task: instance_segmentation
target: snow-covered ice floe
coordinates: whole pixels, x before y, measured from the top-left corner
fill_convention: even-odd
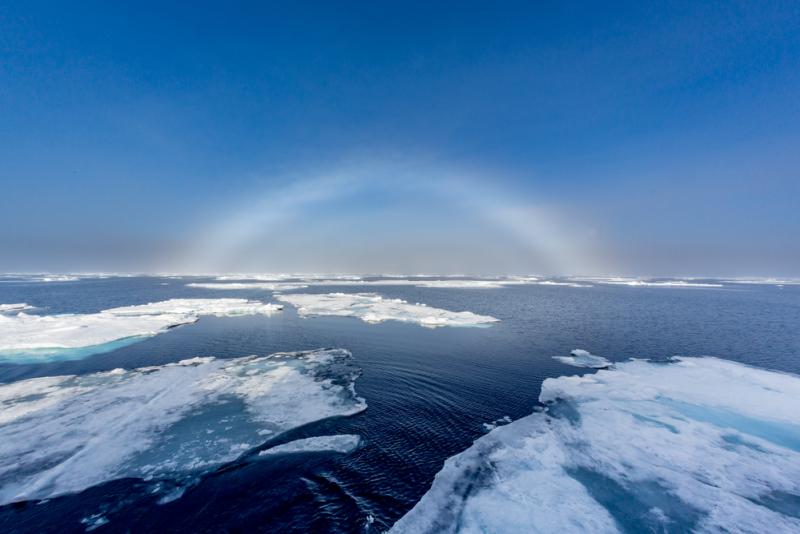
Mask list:
[[[378,323],[389,320],[415,323],[428,327],[451,326],[483,326],[498,321],[495,317],[479,315],[468,311],[455,312],[427,306],[423,304],[412,304],[400,299],[388,299],[374,293],[330,293],[326,294],[296,294],[282,295],[277,298],[296,307],[301,316],[325,315],[357,317],[368,323]]]
[[[614,364],[616,368],[591,374],[544,380],[540,398],[546,409],[489,432],[460,455],[448,459],[423,499],[392,528],[395,533],[462,532],[800,532],[800,378],[713,358],[679,358],[670,364],[637,360]]]
[[[597,277],[595,278],[573,278],[573,280],[580,281],[586,281],[603,284],[612,285],[621,285],[633,287],[689,288],[721,288],[725,286],[721,283],[713,282],[701,282],[689,280],[677,279],[662,280],[619,277]]]
[[[173,299],[165,301],[135,306],[120,307],[89,314],[33,315],[22,312],[13,315],[0,313],[0,360],[21,362],[44,361],[51,359],[73,359],[109,350],[145,337],[155,335],[175,326],[195,322],[201,315],[231,316],[259,314],[269,314],[282,309],[282,305],[265,303],[243,299]]]
[[[81,490],[117,478],[167,479],[180,481],[238,458],[245,452],[286,431],[327,417],[352,415],[367,408],[352,386],[359,374],[350,353],[342,348],[231,359],[195,358],[161,366],[129,370],[118,369],[102,373],[36,378],[0,385],[0,503],[43,498]]]
[[[13,303],[11,304],[0,304],[0,314],[15,313],[35,308],[25,303]]]
[[[279,454],[297,453],[306,452],[327,452],[348,453],[358,448],[361,442],[361,438],[359,435],[347,434],[339,435],[317,436],[295,440],[287,443],[275,446],[259,452],[259,456],[269,456]]]
[[[63,274],[59,275],[53,274],[4,274],[0,276],[0,281],[21,282],[27,283],[28,282],[66,282],[77,281],[81,279],[81,277],[74,275],[67,275]]]
[[[573,349],[570,356],[555,356],[553,358],[571,366],[587,368],[595,368],[599,369],[606,368],[612,365],[610,361],[603,357],[594,355],[582,349]]]
[[[210,282],[208,283],[188,283],[187,287],[218,290],[254,290],[277,291],[286,291],[305,288],[309,286],[306,284],[278,282]]]
[[[728,279],[723,281],[726,283],[735,284],[758,285],[774,285],[778,286],[791,285],[800,285],[800,279],[788,279],[766,278],[737,278],[735,279]]]

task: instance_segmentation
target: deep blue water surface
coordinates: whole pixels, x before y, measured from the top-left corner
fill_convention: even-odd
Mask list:
[[[551,359],[580,347],[613,360],[691,355],[711,355],[772,369],[800,373],[800,286],[733,285],[722,288],[657,288],[595,285],[591,289],[535,285],[490,289],[443,289],[390,286],[369,288],[381,294],[452,310],[466,310],[497,317],[502,321],[488,328],[428,328],[394,322],[371,325],[354,318],[299,318],[290,306],[276,315],[229,318],[202,317],[200,321],[116,350],[79,360],[32,364],[0,364],[0,383],[40,376],[82,373],[162,364],[196,356],[225,358],[327,347],[349,348],[363,372],[355,387],[369,405],[363,414],[315,423],[299,429],[283,439],[334,433],[360,434],[365,445],[349,454],[310,453],[278,456],[267,461],[238,461],[207,474],[178,500],[158,505],[149,485],[139,480],[118,480],[49,501],[18,503],[0,508],[0,532],[82,532],[87,527],[80,520],[101,513],[110,521],[93,532],[165,531],[364,532],[370,515],[374,520],[369,530],[384,531],[409,510],[428,488],[445,459],[465,449],[485,431],[481,425],[508,415],[514,420],[532,413],[544,378],[584,372]],[[187,288],[187,279],[155,278],[110,278],[48,283],[0,282],[0,303],[26,302],[41,308],[40,313],[88,312],[179,297],[245,297],[271,302],[270,291],[221,291]],[[311,287],[303,292],[360,291],[362,287]]]

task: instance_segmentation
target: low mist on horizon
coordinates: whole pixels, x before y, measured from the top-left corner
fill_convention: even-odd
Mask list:
[[[764,4],[631,3],[610,11],[605,4],[504,3],[501,8],[475,3],[261,3],[211,8],[174,3],[127,6],[90,2],[80,9],[58,3],[34,2],[0,7],[0,272],[342,273],[800,277],[800,6],[789,1]]]

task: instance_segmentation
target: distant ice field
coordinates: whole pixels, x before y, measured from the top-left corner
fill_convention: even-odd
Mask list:
[[[206,531],[377,532],[425,525],[416,511],[419,506],[441,519],[436,475],[473,490],[451,502],[465,525],[490,525],[487,502],[533,498],[529,488],[551,488],[540,497],[555,499],[549,515],[518,516],[513,504],[495,510],[502,520],[520,517],[542,531],[549,525],[566,525],[563,531],[711,530],[732,520],[753,527],[769,519],[773,532],[794,524],[797,507],[791,387],[764,377],[800,375],[800,287],[785,280],[499,278],[266,274],[156,277],[47,274],[0,277],[0,314],[4,318],[102,315],[109,310],[122,309],[113,337],[141,320],[173,315],[193,317],[178,328],[162,327],[98,346],[59,348],[57,356],[0,359],[0,492],[0,532]],[[162,305],[175,299],[217,303],[227,298],[260,306],[280,303],[284,309],[267,313],[207,313],[196,307]],[[497,320],[468,327],[421,328],[424,317],[460,317],[461,312]],[[336,357],[326,364],[302,355],[321,347]],[[487,477],[474,479],[452,465],[475,466]],[[719,503],[719,512],[710,511],[709,494]],[[553,512],[571,505],[570,518]],[[491,459],[488,471],[478,458]]]

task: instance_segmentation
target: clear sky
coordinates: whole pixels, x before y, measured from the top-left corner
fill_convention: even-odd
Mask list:
[[[0,270],[115,270],[537,273],[800,276],[800,6],[799,2],[632,2],[628,3],[504,2],[127,2],[36,2],[4,2],[0,7]]]

